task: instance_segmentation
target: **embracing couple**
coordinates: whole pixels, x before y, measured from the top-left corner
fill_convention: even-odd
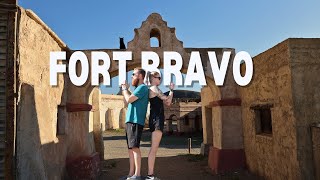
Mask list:
[[[149,128],[152,133],[152,137],[151,148],[149,152],[148,159],[148,174],[146,179],[158,179],[154,177],[154,167],[156,155],[157,150],[159,146],[161,140],[164,127],[164,105],[170,106],[173,96],[173,90],[175,84],[171,83],[169,88],[170,92],[168,96],[164,95],[158,87],[161,81],[161,77],[159,73],[155,71],[146,73],[142,68],[135,68],[132,75],[132,86],[136,87],[132,93],[128,91],[129,85],[126,83],[122,84],[122,93],[124,96],[125,100],[128,104],[128,108],[126,116],[126,137],[128,148],[130,169],[128,174],[127,179],[141,179],[141,159],[140,142],[145,121],[148,103],[150,100],[150,105]],[[151,86],[149,87],[144,83],[145,75],[148,83],[148,80]]]

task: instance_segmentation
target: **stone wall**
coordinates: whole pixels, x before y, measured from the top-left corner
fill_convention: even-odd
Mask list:
[[[289,39],[290,57],[292,82],[292,97],[294,114],[296,119],[297,148],[297,158],[299,162],[300,171],[302,179],[312,179],[314,174],[313,167],[313,159],[311,131],[310,125],[314,123],[320,123],[320,76],[319,77],[320,69],[320,39],[304,39]]]
[[[315,172],[315,176],[317,180],[320,179],[320,123],[316,123],[312,125],[311,130],[312,138],[313,160]]]
[[[247,165],[250,171],[256,173],[269,179],[299,179],[299,166],[297,158],[296,125],[296,119],[294,116],[293,108],[292,89],[291,83],[292,83],[290,64],[290,59],[289,41],[287,40],[264,52],[253,58],[254,68],[253,78],[250,84],[241,88],[242,109],[242,113],[244,140],[244,146]],[[255,112],[250,107],[258,105],[264,105],[267,104],[272,104],[271,112],[272,122],[272,135],[258,134],[256,131]],[[242,72],[246,69],[243,64]]]
[[[66,100],[66,91],[67,83],[62,75],[58,75],[58,86],[50,86],[49,79],[50,68],[49,67],[49,52],[65,50],[66,46],[52,33],[32,11],[21,9],[21,13],[18,32],[19,34],[18,46],[19,52],[19,77],[20,84],[18,105],[17,130],[17,179],[59,179],[63,176],[66,156],[67,156],[67,139],[65,135],[57,135],[57,123],[58,105],[65,106]],[[61,116],[66,116],[66,112],[64,109]]]

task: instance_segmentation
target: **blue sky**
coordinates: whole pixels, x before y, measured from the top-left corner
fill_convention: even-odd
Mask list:
[[[118,48],[119,44],[119,37],[124,37],[125,43],[133,39],[134,32],[134,28],[139,28],[142,22],[153,12],[160,13],[170,27],[175,27],[178,39],[184,42],[184,47],[227,47],[234,48],[238,51],[247,51],[254,56],[270,48],[280,42],[290,37],[302,37],[307,38],[309,37],[320,38],[320,1],[293,1],[285,0],[277,1],[273,0],[265,1],[256,1],[252,0],[240,1],[221,1],[205,0],[201,1],[179,0],[172,1],[166,0],[157,1],[153,0],[138,0],[134,1],[130,0],[107,1],[103,0],[87,1],[82,0],[74,1],[61,0],[49,1],[40,1],[20,0],[19,5],[25,8],[31,9],[72,49],[88,49],[111,48]],[[194,89],[199,91],[200,86],[196,83]],[[111,91],[102,88],[103,93]],[[118,88],[114,87],[112,92],[118,91]]]

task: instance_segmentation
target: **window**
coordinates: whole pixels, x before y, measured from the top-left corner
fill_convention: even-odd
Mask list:
[[[184,125],[188,126],[189,124],[189,118],[187,114],[184,118]]]
[[[255,119],[256,130],[256,134],[266,134],[271,135],[272,133],[272,120],[271,109],[272,105],[267,104],[265,105],[258,105],[250,108],[254,109]]]
[[[160,31],[157,29],[152,29],[150,32],[150,47],[161,47],[161,40]]]
[[[153,37],[151,38],[150,39],[150,46],[153,47],[160,47],[159,44],[159,40],[157,38]]]

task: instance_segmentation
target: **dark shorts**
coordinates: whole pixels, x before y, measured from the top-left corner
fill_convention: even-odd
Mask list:
[[[153,116],[152,118],[152,115],[149,119],[149,127],[151,132],[155,131],[156,130],[161,130],[159,131],[163,132],[164,126],[164,118],[159,117],[157,116]]]
[[[133,123],[126,123],[126,137],[128,149],[131,149],[135,147],[135,148],[139,148],[140,146],[140,142],[142,134],[143,128],[143,126],[139,124]]]

